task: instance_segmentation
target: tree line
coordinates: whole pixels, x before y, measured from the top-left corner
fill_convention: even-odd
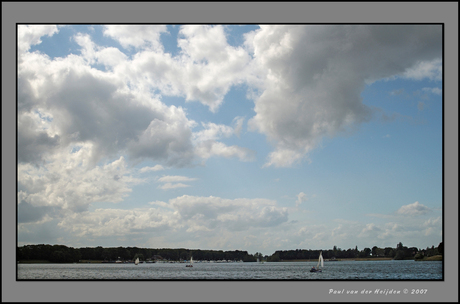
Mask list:
[[[88,261],[131,261],[139,258],[141,261],[150,260],[181,261],[188,260],[193,256],[193,260],[217,260],[243,261],[246,262],[256,261],[256,257],[245,251],[234,250],[234,251],[211,250],[189,249],[180,248],[178,249],[158,249],[131,247],[113,247],[105,248],[100,246],[96,247],[88,247],[78,248],[68,247],[64,245],[50,245],[41,244],[37,245],[27,245],[17,248],[17,261],[41,260],[59,263],[71,263],[78,262],[83,260]]]
[[[402,259],[419,259],[426,257],[443,254],[443,241],[436,247],[432,246],[425,249],[419,249],[415,247],[406,247],[400,241],[395,248],[390,247],[380,248],[376,246],[369,248],[358,250],[357,246],[353,249],[342,250],[335,245],[332,249],[310,250],[303,249],[287,250],[279,250],[269,256],[264,256],[260,253],[250,254],[246,251],[235,250],[233,251],[211,250],[189,249],[182,248],[176,249],[158,249],[131,247],[111,247],[105,248],[100,246],[92,247],[75,248],[62,245],[47,245],[43,244],[35,245],[25,245],[21,247],[17,247],[17,261],[43,260],[55,263],[75,263],[83,260],[88,261],[130,261],[134,260],[138,257],[141,261],[150,260],[179,261],[189,260],[193,256],[193,260],[200,260],[215,261],[222,260],[250,262],[261,261],[277,262],[287,260],[294,260],[317,259],[321,251],[324,259],[358,258],[373,257],[389,257],[397,260]]]
[[[443,241],[435,248],[434,246],[423,249],[419,249],[415,247],[410,247],[404,246],[400,241],[395,248],[389,247],[380,248],[376,246],[369,248],[367,247],[359,251],[357,246],[353,249],[343,250],[334,245],[333,249],[325,250],[309,250],[301,249],[277,251],[266,259],[272,262],[287,260],[295,260],[318,259],[321,251],[324,259],[362,258],[371,257],[380,257],[391,258],[396,260],[411,259],[419,259],[436,255],[443,255]]]

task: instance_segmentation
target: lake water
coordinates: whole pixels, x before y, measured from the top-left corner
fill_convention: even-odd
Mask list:
[[[24,280],[442,280],[442,262],[436,261],[429,262],[401,261],[391,260],[387,261],[348,261],[326,262],[322,273],[309,273],[311,266],[316,266],[316,262],[290,262],[242,263],[194,263],[194,267],[187,267],[182,263],[143,263],[138,265],[128,264],[17,264],[17,280]]]

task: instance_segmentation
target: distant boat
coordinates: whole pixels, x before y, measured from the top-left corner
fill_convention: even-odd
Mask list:
[[[140,264],[139,263],[139,258],[137,258],[134,263],[136,265]]]
[[[322,252],[321,250],[318,261],[316,268],[314,267],[311,268],[310,272],[322,272],[322,268],[324,267],[324,261],[322,256]],[[321,270],[319,267],[321,264]]]
[[[193,267],[193,257],[191,257],[190,262],[191,263],[185,266],[187,267]]]

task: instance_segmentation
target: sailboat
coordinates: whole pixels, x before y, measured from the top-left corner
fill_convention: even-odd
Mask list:
[[[310,272],[322,272],[322,268],[324,267],[324,261],[322,256],[322,252],[321,250],[318,261],[316,268],[314,267],[311,268]],[[321,270],[319,267],[321,264]]]
[[[134,263],[136,265],[140,264],[139,263],[139,258],[137,258]]]
[[[187,267],[193,267],[193,257],[191,257],[190,262],[191,263],[185,266]]]

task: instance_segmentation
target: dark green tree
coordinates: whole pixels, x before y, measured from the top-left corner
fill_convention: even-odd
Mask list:
[[[133,258],[133,260],[136,260],[138,257],[140,261],[144,261],[145,259],[144,260],[144,255],[141,253],[136,253]]]
[[[443,246],[443,242],[439,243],[439,244],[437,249],[439,254],[443,255],[444,250]]]

